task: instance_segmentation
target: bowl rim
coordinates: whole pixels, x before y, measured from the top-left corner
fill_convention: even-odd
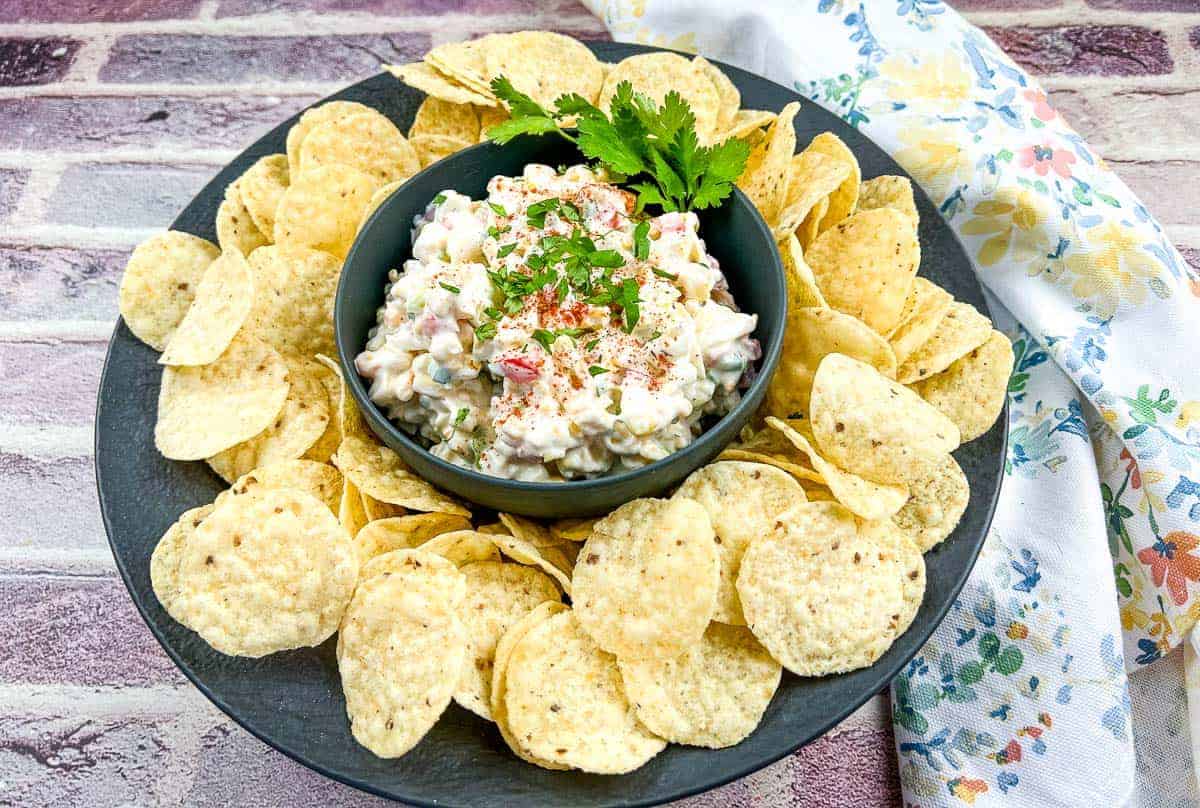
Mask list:
[[[505,148],[509,145],[482,141],[432,164],[406,180],[378,205],[361,225],[340,270],[334,309],[334,332],[337,357],[344,381],[360,410],[373,428],[382,428],[405,449],[423,454],[424,460],[445,473],[455,475],[475,485],[499,486],[512,491],[533,494],[573,493],[599,490],[654,477],[683,458],[703,454],[718,437],[720,424],[744,415],[772,379],[781,357],[787,317],[787,283],[781,255],[777,248],[771,250],[772,259],[768,266],[757,271],[765,275],[775,287],[774,304],[780,325],[764,346],[755,378],[742,393],[739,403],[687,445],[661,459],[637,468],[585,479],[548,482],[525,481],[495,476],[454,464],[435,455],[399,427],[372,401],[354,364],[354,356],[362,349],[346,346],[341,325],[350,316],[347,312],[347,285],[343,282],[351,269],[365,233],[388,205],[393,203],[415,180],[435,171],[447,171],[457,159],[468,159],[488,148]],[[762,215],[746,194],[735,185],[724,204],[742,205],[750,211],[753,231],[774,247],[775,241]],[[532,136],[521,135],[511,143]],[[737,436],[729,436],[726,442],[730,442]]]

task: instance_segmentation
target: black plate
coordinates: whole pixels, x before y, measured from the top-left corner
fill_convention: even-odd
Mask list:
[[[1003,415],[988,433],[954,453],[971,483],[971,498],[965,516],[951,538],[926,555],[928,590],[912,626],[873,667],[839,676],[808,680],[786,674],[760,728],[739,746],[717,751],[673,745],[638,771],[620,777],[546,771],[522,762],[510,753],[493,726],[453,704],[427,737],[407,757],[383,761],[356,744],[349,733],[331,640],[318,648],[279,653],[257,660],[226,657],[213,651],[196,635],[170,619],[152,593],[148,560],[159,537],[183,510],[211,502],[224,485],[203,463],[170,462],[155,451],[153,433],[160,374],[155,351],[137,341],[122,322],[118,322],[110,345],[98,398],[95,455],[101,509],[116,564],[141,614],[170,657],[208,698],[248,731],[303,764],[344,783],[412,804],[447,806],[635,806],[657,804],[713,788],[772,763],[825,732],[884,687],[917,652],[946,613],[969,574],[990,523],[1002,475],[1007,417]],[[966,255],[929,200],[918,190],[923,275],[939,283],[957,298],[986,311],[982,293]],[[285,135],[294,117],[265,136],[218,173],[171,226],[215,241],[214,220],[225,186],[263,155],[284,151]],[[835,116],[805,101],[795,122],[801,146],[822,130],[838,134],[857,155],[865,177],[905,173],[879,148]],[[381,74],[330,97],[359,101],[378,109],[407,131],[422,95]],[[743,107],[777,110],[800,97],[790,90],[741,70],[722,66],[741,90]],[[612,62],[647,48],[614,43],[591,44],[601,58]]]

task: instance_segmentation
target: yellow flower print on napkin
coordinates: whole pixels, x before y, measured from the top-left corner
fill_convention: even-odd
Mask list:
[[[1153,286],[1161,296],[1169,296],[1169,289],[1160,276],[1160,264],[1143,246],[1148,239],[1135,227],[1110,220],[1087,231],[1075,231],[1084,237],[1080,243],[1072,245],[1062,260],[1066,272],[1074,278],[1070,291],[1080,300],[1091,302],[1101,316],[1109,316],[1122,305],[1138,305],[1145,301],[1147,289]]]
[[[948,50],[899,53],[887,58],[879,67],[880,79],[886,86],[887,96],[892,100],[902,102],[918,111],[932,113],[950,113],[971,100],[972,84],[971,77],[961,55],[955,50]]]
[[[897,135],[903,146],[893,156],[925,189],[936,203],[940,204],[954,188],[970,180],[973,174],[971,158],[966,148],[960,131],[955,125],[943,123],[929,125],[917,124],[902,126]]]
[[[1011,186],[998,189],[993,198],[981,201],[972,208],[973,217],[963,223],[960,232],[968,236],[989,236],[979,245],[976,256],[981,266],[987,267],[995,265],[1007,256],[1010,262],[1026,267],[1028,274],[1035,275],[1044,271],[1048,255],[1053,249],[1045,226],[1051,213],[1049,203],[1029,190]]]

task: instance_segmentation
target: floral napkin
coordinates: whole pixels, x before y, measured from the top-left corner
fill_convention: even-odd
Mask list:
[[[701,53],[771,78],[835,112],[890,152],[931,197],[970,254],[999,326],[1013,338],[1016,360],[1010,385],[1010,437],[1004,486],[988,540],[966,589],[929,643],[893,683],[892,706],[900,775],[907,803],[914,805],[1193,805],[1198,803],[1190,738],[1200,738],[1200,665],[1189,643],[1200,609],[1200,282],[1148,210],[1051,106],[1044,91],[983,34],[938,0],[769,0],[752,4],[699,0],[586,0],[617,38]]]

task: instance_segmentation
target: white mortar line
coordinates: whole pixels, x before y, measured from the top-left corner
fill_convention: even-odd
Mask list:
[[[79,457],[91,456],[93,447],[93,425],[65,426],[46,425],[42,426],[30,426],[7,424],[0,424],[0,452],[5,452],[40,458]]]

